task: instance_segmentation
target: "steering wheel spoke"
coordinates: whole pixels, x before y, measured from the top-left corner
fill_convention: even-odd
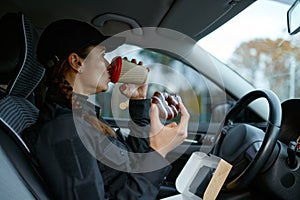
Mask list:
[[[268,159],[274,150],[281,124],[281,104],[276,94],[269,90],[254,90],[242,97],[231,109],[226,116],[223,131],[214,149],[213,153],[227,161],[234,164],[237,159],[241,159],[242,155],[249,164],[241,170],[238,166],[240,172],[224,184],[227,190],[240,190],[246,188],[263,168]],[[252,102],[259,98],[264,98],[268,101],[269,107],[269,113],[266,131],[261,131],[263,130],[247,124],[240,124],[236,126],[232,125],[236,116]],[[233,172],[234,175],[237,172]]]

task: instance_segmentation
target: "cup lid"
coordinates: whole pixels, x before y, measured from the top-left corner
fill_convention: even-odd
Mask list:
[[[119,56],[118,56],[114,58],[113,59],[111,63],[111,70],[110,68],[109,72],[111,76],[111,81],[112,83],[116,83],[119,79],[121,73],[122,65],[122,58]]]

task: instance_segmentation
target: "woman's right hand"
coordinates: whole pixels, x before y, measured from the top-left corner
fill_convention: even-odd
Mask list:
[[[179,124],[178,124],[174,122],[164,126],[161,122],[159,116],[159,111],[157,105],[153,103],[151,104],[150,117],[150,136],[149,134],[150,142],[150,146],[164,157],[172,150],[176,147],[180,145],[186,138],[188,134],[187,130],[188,128],[188,124],[190,116],[187,110],[181,101],[180,103],[179,101],[179,105],[181,117]]]

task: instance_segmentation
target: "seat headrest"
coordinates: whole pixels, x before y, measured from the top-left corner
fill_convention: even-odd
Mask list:
[[[5,13],[0,20],[0,25],[1,29],[0,34],[0,84],[4,85],[8,85],[6,93],[14,96],[27,98],[32,92],[41,80],[44,74],[44,68],[37,62],[36,57],[36,46],[38,39],[38,35],[29,20],[21,13]]]
[[[16,76],[22,64],[22,60],[23,60],[22,56],[24,56],[24,43],[25,43],[24,39],[24,35],[23,31],[22,22],[19,14],[8,13],[3,16],[0,21],[0,28],[1,26],[0,37],[1,44],[0,51],[0,84],[6,85],[12,79]]]

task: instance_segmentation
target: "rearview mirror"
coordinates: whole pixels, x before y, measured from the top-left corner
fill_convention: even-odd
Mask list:
[[[300,0],[296,0],[290,8],[287,13],[287,19],[288,29],[288,33],[291,35],[298,33],[300,30]]]

